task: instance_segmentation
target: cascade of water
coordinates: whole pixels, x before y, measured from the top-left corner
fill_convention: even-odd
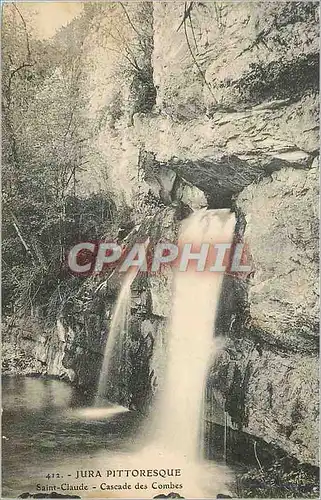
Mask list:
[[[156,408],[155,431],[158,436],[158,441],[164,450],[177,452],[189,460],[197,460],[201,448],[200,423],[204,392],[209,362],[215,353],[217,346],[213,337],[216,312],[219,300],[223,276],[223,272],[199,272],[193,264],[184,272],[175,269],[172,316],[169,331],[167,359],[164,385],[160,392],[159,403]],[[179,239],[179,244],[192,243],[194,248],[199,248],[202,243],[232,243],[235,223],[235,216],[228,210],[201,210],[194,213],[183,222]]]
[[[111,377],[112,358],[114,353],[115,346],[117,341],[125,336],[128,324],[128,317],[130,313],[131,291],[131,285],[138,272],[138,267],[131,267],[125,275],[115,306],[112,316],[109,332],[105,348],[103,361],[100,374],[95,404],[99,405],[102,399],[106,397],[106,393]]]
[[[158,400],[154,402],[151,419],[145,425],[141,438],[142,449],[137,453],[122,454],[113,458],[113,466],[123,469],[170,469],[182,471],[178,478],[157,479],[153,476],[144,477],[144,490],[132,491],[133,498],[150,498],[166,482],[166,488],[179,492],[184,498],[213,498],[219,493],[230,494],[228,487],[230,476],[228,470],[215,464],[210,465],[199,459],[202,446],[201,423],[204,393],[209,365],[219,347],[214,335],[215,318],[223,279],[223,272],[197,271],[196,266],[191,264],[185,272],[174,267],[174,283],[172,313],[168,334],[164,383],[159,387]],[[182,223],[179,239],[179,245],[192,244],[192,252],[198,252],[202,243],[232,243],[235,223],[235,216],[228,210],[201,210],[194,213]],[[108,382],[112,376],[110,369],[117,342],[126,328],[126,312],[130,303],[130,287],[138,271],[135,267],[125,277],[115,306],[98,387],[98,397],[105,396]],[[123,484],[128,480],[124,477],[117,480]],[[119,497],[124,498],[126,494],[125,490]]]

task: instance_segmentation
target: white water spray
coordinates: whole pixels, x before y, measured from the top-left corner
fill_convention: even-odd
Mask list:
[[[105,348],[104,356],[100,374],[95,404],[97,407],[106,396],[106,390],[111,377],[111,364],[114,351],[117,340],[123,338],[126,333],[130,313],[131,295],[131,285],[138,272],[138,267],[131,267],[125,275],[115,306],[112,317],[108,336]]]
[[[174,269],[174,282],[172,314],[168,335],[164,383],[159,390],[158,400],[154,404],[153,416],[150,421],[153,439],[147,440],[145,432],[141,437],[142,449],[137,453],[118,454],[113,457],[112,467],[123,469],[179,469],[182,476],[166,478],[144,477],[144,489],[131,489],[131,498],[149,498],[161,493],[176,492],[186,498],[215,498],[218,493],[230,494],[228,484],[231,478],[226,468],[201,460],[202,438],[200,431],[204,404],[203,400],[209,364],[218,349],[218,344],[213,332],[224,272],[197,271],[196,266],[192,265],[185,272]],[[216,244],[232,242],[236,217],[227,210],[201,210],[196,212],[183,222],[179,238],[179,244],[190,243],[199,248],[202,243]],[[118,336],[122,334],[126,320],[126,311],[130,302],[130,286],[138,271],[132,269],[130,274],[126,274],[115,308],[105,352],[104,361],[99,382],[98,395],[105,395],[107,381],[110,376],[110,362]],[[128,498],[128,492],[122,491],[117,495],[121,498]],[[118,482],[125,486],[126,478],[118,478]],[[106,460],[102,454],[101,461]]]
[[[189,460],[197,460],[201,450],[200,422],[202,414],[203,397],[209,363],[217,349],[214,333],[215,318],[219,300],[223,276],[223,272],[198,272],[194,264],[185,272],[175,271],[174,282],[175,283],[171,323],[169,332],[165,382],[160,398],[155,425],[155,429],[158,434],[158,440],[166,451],[175,451]],[[190,243],[198,247],[203,243],[231,243],[233,238],[235,222],[235,216],[228,210],[199,210],[183,222],[179,239],[179,244]]]

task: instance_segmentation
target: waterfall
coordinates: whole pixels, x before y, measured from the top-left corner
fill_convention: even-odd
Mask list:
[[[155,430],[158,435],[158,440],[165,452],[175,451],[189,460],[197,460],[202,447],[200,431],[200,427],[206,378],[210,360],[214,357],[217,346],[214,335],[214,327],[217,308],[219,300],[223,276],[224,272],[197,271],[193,264],[184,272],[175,269],[174,274],[174,289],[171,324],[169,330],[167,358],[164,385],[160,392],[160,396],[155,423]],[[235,216],[228,210],[201,210],[194,213],[183,222],[179,238],[179,244],[192,243],[194,252],[203,243],[232,243],[235,223]]]
[[[139,431],[138,448],[134,447],[126,454],[122,453],[113,455],[113,468],[136,470],[141,469],[179,471],[179,476],[159,477],[147,476],[140,480],[141,486],[132,491],[132,498],[150,498],[158,493],[164,493],[163,487],[167,489],[166,493],[178,492],[184,498],[215,498],[218,493],[230,495],[229,485],[231,477],[228,469],[212,462],[210,464],[201,459],[202,443],[201,424],[203,413],[205,387],[209,366],[219,347],[218,342],[214,335],[215,318],[223,279],[223,272],[197,271],[195,265],[191,265],[184,272],[174,267],[174,286],[172,300],[172,313],[167,335],[165,358],[165,373],[152,408],[152,414],[145,422],[144,428]],[[235,223],[235,216],[228,210],[201,210],[194,213],[182,223],[179,239],[179,246],[188,243],[192,244],[192,252],[198,252],[202,243],[232,243]],[[116,345],[126,329],[127,315],[130,311],[130,287],[138,271],[135,267],[125,276],[114,310],[98,387],[97,398],[105,396],[108,382],[114,376],[111,372],[111,362],[114,358]],[[116,480],[124,486],[128,478],[122,476]],[[119,497],[127,498],[125,490]]]
[[[131,267],[125,275],[115,306],[112,316],[109,332],[105,348],[103,361],[101,369],[95,403],[97,407],[102,399],[106,398],[106,394],[108,389],[108,385],[112,382],[112,360],[117,342],[119,342],[126,335],[130,313],[131,295],[131,285],[138,272],[138,267]]]

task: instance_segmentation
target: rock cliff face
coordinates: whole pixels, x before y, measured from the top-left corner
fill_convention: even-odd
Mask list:
[[[138,177],[137,163],[143,150],[151,152],[160,164],[173,169],[186,179],[206,191],[216,205],[225,205],[232,196],[254,181],[284,167],[304,168],[310,166],[318,148],[316,117],[318,109],[318,70],[317,5],[313,3],[258,4],[254,3],[226,4],[194,3],[184,23],[184,5],[180,2],[154,3],[152,8],[141,17],[141,7],[128,6],[130,16],[139,28],[138,33],[128,26],[125,32],[127,39],[136,55],[151,66],[150,81],[157,93],[149,111],[139,106],[142,96],[135,84],[137,75],[128,61],[120,65],[119,58],[113,54],[116,42],[111,38],[106,40],[106,25],[116,20],[120,13],[111,13],[108,7],[97,15],[100,23],[98,30],[87,39],[87,65],[95,60],[94,70],[87,75],[89,110],[96,125],[101,115],[105,111],[105,122],[114,117],[113,123],[99,128],[95,144],[103,161],[109,166],[108,189],[111,185],[129,201],[140,191],[146,191],[146,187]],[[119,113],[115,114],[110,104],[106,105],[119,90],[119,79],[122,79]],[[149,37],[148,52],[140,42],[141,33]],[[97,182],[103,183],[104,169],[99,165]]]
[[[83,51],[85,80],[82,91],[89,106],[83,112],[92,135],[87,147],[89,166],[80,179],[83,191],[100,189],[113,192],[119,210],[130,207],[134,224],[145,224],[146,234],[154,230],[156,239],[175,237],[180,219],[196,208],[233,208],[238,216],[238,230],[248,242],[255,267],[255,273],[245,281],[226,280],[224,309],[221,305],[217,331],[226,337],[225,348],[211,371],[208,388],[220,396],[230,417],[232,426],[280,447],[303,462],[317,464],[317,407],[318,365],[317,281],[318,97],[318,5],[312,2],[260,3],[147,2],[143,4],[127,3],[125,13],[117,4],[90,6],[90,21]],[[132,359],[121,399],[127,404],[144,409],[157,386],[157,377],[161,367],[165,326],[170,313],[171,293],[170,277],[138,279],[132,305]],[[112,308],[118,291],[93,280],[87,286],[88,309],[84,295],[78,299],[79,312],[75,313],[76,302],[63,322],[68,332],[63,366],[74,371],[77,383],[90,387],[96,380],[109,322],[104,313]],[[138,387],[132,379],[147,382]],[[121,36],[112,30],[118,24]]]
[[[226,349],[230,357],[223,356],[218,373],[222,369],[221,376],[214,374],[214,387],[220,385],[226,376],[223,393],[232,418],[237,426],[268,441],[279,444],[282,448],[308,462],[317,463],[315,444],[318,439],[318,410],[315,395],[318,391],[318,291],[316,277],[318,273],[317,242],[317,174],[314,167],[307,171],[289,168],[275,172],[272,176],[245,188],[237,199],[237,206],[245,216],[246,226],[244,235],[251,249],[255,270],[253,277],[248,282],[243,307],[232,309],[229,337]]]
[[[147,205],[146,196],[151,193],[166,205],[181,202],[194,209],[207,205],[211,208],[235,207],[239,218],[239,227],[250,247],[256,271],[249,281],[231,285],[230,311],[222,311],[220,332],[227,337],[225,352],[215,368],[212,383],[222,394],[234,425],[241,429],[278,445],[301,460],[316,464],[317,416],[317,353],[318,349],[317,296],[317,203],[318,165],[316,157],[318,149],[317,119],[318,105],[318,9],[315,3],[242,3],[234,4],[157,2],[141,19],[141,8],[128,4],[128,12],[138,30],[127,27],[133,49],[149,66],[150,87],[155,87],[155,103],[150,109],[142,109],[139,88],[133,91],[135,75],[122,79],[122,89],[127,88],[127,98],[122,97],[123,116],[116,117],[112,127],[103,126],[97,135],[96,146],[108,165],[108,185],[136,210],[144,213]],[[170,299],[170,288],[152,284],[154,315],[167,318]],[[95,69],[88,77],[98,96],[110,96],[119,85],[107,81],[112,93],[106,90],[106,79]],[[96,66],[110,73],[116,64],[105,52],[98,61],[95,54]],[[139,43],[140,31],[149,37],[148,49]],[[95,118],[102,108],[95,97]],[[98,30],[92,37],[102,42],[102,33]]]

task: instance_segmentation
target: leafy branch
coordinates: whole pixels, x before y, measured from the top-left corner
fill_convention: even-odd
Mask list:
[[[26,40],[27,54],[27,58],[30,59],[31,59],[31,55],[29,37],[26,22],[19,9],[15,3],[12,4],[15,9],[20,17],[23,24]]]
[[[199,63],[198,62],[192,49],[188,34],[187,27],[187,18],[190,22],[190,24],[195,44],[196,42],[195,33],[192,20],[191,13],[193,6],[194,2],[190,2],[187,7],[187,2],[184,2],[184,14],[183,19],[180,25],[177,30],[178,31],[183,24],[184,28],[184,32],[188,48],[194,63],[198,70],[204,82],[212,96],[215,102],[217,102],[210,85],[207,80],[205,75]],[[197,48],[197,43],[196,46]]]

